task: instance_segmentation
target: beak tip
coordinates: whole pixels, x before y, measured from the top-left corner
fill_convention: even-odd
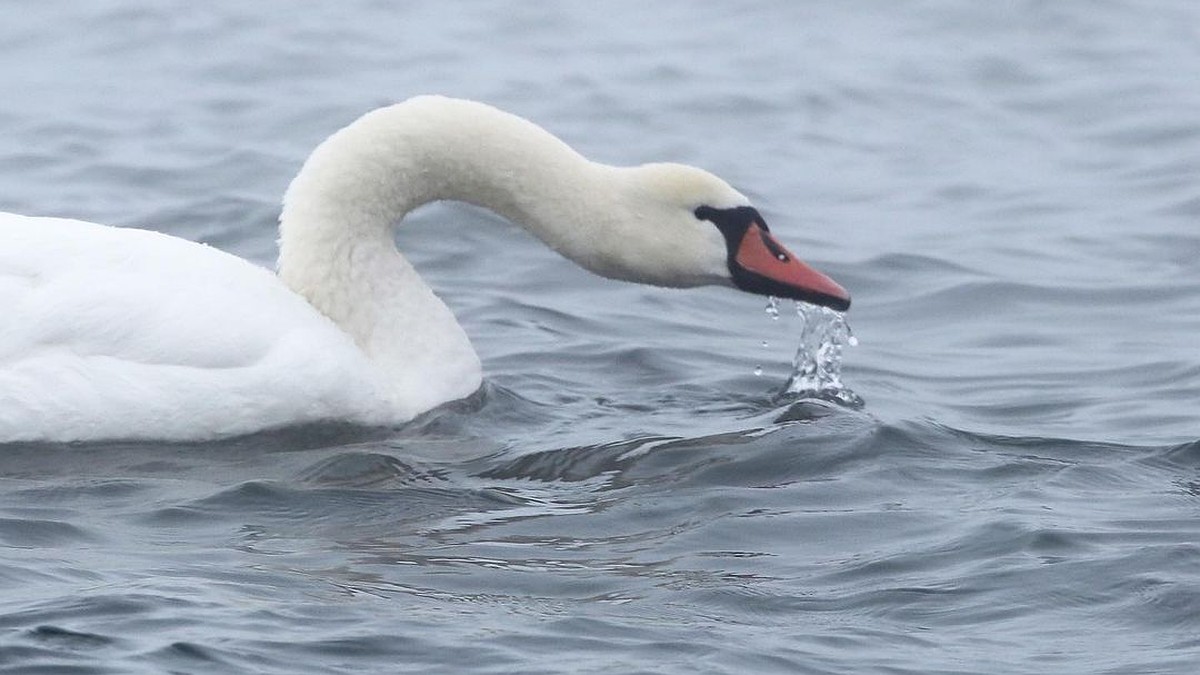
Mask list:
[[[792,299],[844,312],[851,307],[851,296],[842,286],[824,274],[796,258],[763,229],[755,223],[747,230],[730,262],[730,269],[733,274],[735,285],[743,290]]]
[[[851,295],[842,286],[823,274],[815,273],[815,279],[813,283],[794,287],[796,292],[795,299],[828,308],[838,312],[844,312],[848,311],[852,303]]]
[[[838,312],[845,312],[850,309],[852,302],[851,296],[847,293],[823,293],[803,292],[794,297],[794,299],[816,305],[828,308]]]

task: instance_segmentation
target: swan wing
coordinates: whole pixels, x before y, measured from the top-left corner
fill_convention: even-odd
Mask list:
[[[383,421],[384,413],[371,367],[352,340],[265,269],[208,246],[151,231],[109,227],[73,220],[0,214],[0,440],[66,441],[123,438],[201,440],[322,419],[347,419],[370,423]]]

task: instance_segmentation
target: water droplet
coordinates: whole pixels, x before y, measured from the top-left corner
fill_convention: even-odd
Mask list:
[[[763,369],[761,365],[757,365],[753,371],[755,376],[762,376],[763,372]]]
[[[766,314],[773,320],[778,320],[779,316],[779,299],[774,296],[769,296],[768,303],[765,309]]]
[[[857,346],[859,342],[857,337],[853,334],[853,330],[849,324],[845,319],[845,315],[841,313],[841,320],[845,327],[846,343],[850,346]]]
[[[769,346],[769,344],[767,340],[762,340],[761,345],[764,348],[768,348]]]

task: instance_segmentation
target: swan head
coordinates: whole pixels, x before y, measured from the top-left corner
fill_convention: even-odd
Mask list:
[[[610,247],[605,262],[582,260],[583,265],[602,275],[664,286],[683,287],[713,284],[728,285],[746,292],[800,300],[842,311],[850,307],[850,295],[843,287],[799,259],[772,235],[763,217],[742,194],[714,175],[698,168],[677,164],[652,164],[626,169],[624,223],[613,225],[620,235],[621,247]]]

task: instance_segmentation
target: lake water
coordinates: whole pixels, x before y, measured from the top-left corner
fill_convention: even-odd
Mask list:
[[[849,319],[860,344],[845,349],[842,380],[866,401],[860,409],[783,395],[802,328],[787,302],[772,322],[761,298],[717,288],[674,292],[591,277],[492,215],[456,204],[423,208],[397,238],[459,316],[486,364],[482,393],[392,432],[312,427],[205,445],[6,446],[0,449],[0,673],[1190,673],[1200,661],[1200,5],[1191,0],[758,2],[204,2],[128,0],[76,4],[59,0],[6,6],[0,21],[0,209],[150,228],[209,243],[270,266],[280,194],[310,149],[326,135],[372,107],[430,91],[484,100],[537,121],[592,158],[618,165],[671,159],[710,168],[750,195],[783,241],[855,294]]]

